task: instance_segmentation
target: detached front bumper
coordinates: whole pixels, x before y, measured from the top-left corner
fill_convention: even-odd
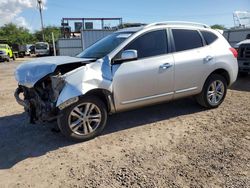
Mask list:
[[[26,100],[20,98],[20,94],[24,92],[22,89],[23,88],[18,87],[15,92],[14,95],[17,102],[17,103],[25,108],[25,111],[28,110],[29,106],[29,102]]]
[[[35,90],[37,89],[32,88],[28,88],[24,86],[19,85],[14,94],[16,100],[18,104],[24,107],[25,112],[27,112],[30,118],[30,123],[34,124],[37,121],[51,121],[56,119],[58,114],[58,108],[56,108],[55,103],[52,102],[48,100],[44,100],[40,97],[39,92]]]

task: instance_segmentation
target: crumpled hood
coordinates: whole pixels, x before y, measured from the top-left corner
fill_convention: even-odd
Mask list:
[[[16,71],[15,72],[15,77],[17,81],[20,85],[23,85],[30,88],[34,86],[37,81],[49,74],[54,72],[57,67],[57,66],[65,64],[75,63],[79,62],[88,63],[94,59],[79,58],[66,56],[57,56],[55,57],[48,57],[38,58],[32,61],[23,63],[17,67]]]

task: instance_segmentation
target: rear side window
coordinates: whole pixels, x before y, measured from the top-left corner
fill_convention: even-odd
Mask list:
[[[176,29],[172,29],[173,37],[174,37],[175,49],[177,52],[187,50],[198,48],[203,46],[202,38],[201,37],[198,31],[194,30]]]
[[[166,30],[159,30],[157,31],[153,31],[145,34],[136,39],[129,44],[125,48],[125,50],[134,49],[132,50],[137,50],[138,54],[138,58],[143,58],[160,55],[167,53],[167,37]]]
[[[208,31],[201,31],[202,34],[205,40],[207,45],[209,45],[215,41],[217,40],[217,38],[219,37],[214,34]]]

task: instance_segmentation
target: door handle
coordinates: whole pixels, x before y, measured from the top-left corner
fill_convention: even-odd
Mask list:
[[[207,56],[204,58],[204,62],[207,63],[211,61],[212,59],[213,61],[213,57],[211,56]]]
[[[174,66],[169,63],[165,63],[165,64],[160,65],[160,69],[166,70],[167,69],[173,67],[171,66]]]

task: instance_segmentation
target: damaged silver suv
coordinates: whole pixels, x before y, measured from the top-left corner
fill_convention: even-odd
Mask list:
[[[237,56],[237,51],[232,48],[220,33],[202,24],[182,22],[161,22],[151,24],[141,27],[122,29],[100,40],[85,50],[76,57],[45,57],[21,64],[16,70],[15,75],[18,85],[15,95],[17,102],[24,106],[25,111],[29,114],[31,123],[38,121],[48,121],[57,120],[61,132],[69,138],[79,141],[83,141],[93,138],[102,132],[106,124],[108,114],[110,114],[189,96],[195,96],[199,104],[208,108],[216,108],[222,103],[226,95],[227,89],[236,79],[238,71]]]

